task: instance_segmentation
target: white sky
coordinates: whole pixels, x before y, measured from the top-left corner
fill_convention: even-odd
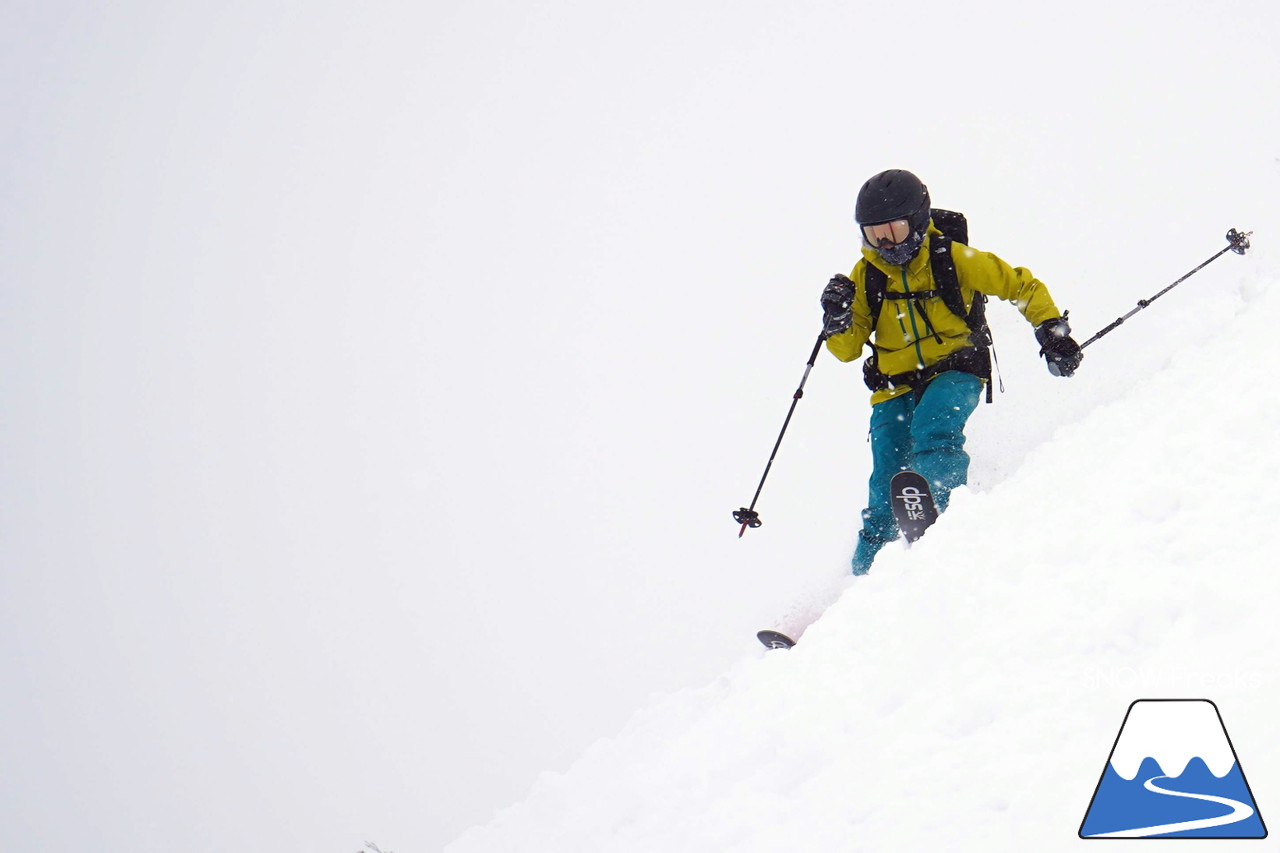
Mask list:
[[[913,5],[910,18],[864,3],[470,4],[231,2],[217,6],[137,1],[9,3],[0,8],[3,202],[0,206],[0,674],[7,698],[0,708],[0,847],[36,850],[353,850],[367,839],[398,852],[435,849],[619,726],[652,693],[710,680],[741,654],[757,624],[799,587],[844,570],[866,474],[865,397],[855,370],[820,364],[760,505],[766,526],[739,543],[728,512],[749,500],[818,326],[816,298],[827,278],[856,260],[852,197],[864,178],[886,167],[915,169],[939,203],[969,212],[975,244],[1035,270],[1083,328],[1097,329],[1217,249],[1224,228],[1263,220],[1276,201],[1280,14],[1271,2]],[[1017,384],[1047,382],[1023,326],[994,318],[1010,395],[975,421],[975,477],[997,479],[1009,456],[1050,435],[1058,420],[1122,392],[1136,368],[1090,352],[1099,376],[1057,413],[1019,409]],[[1130,340],[1162,339],[1156,322]]]

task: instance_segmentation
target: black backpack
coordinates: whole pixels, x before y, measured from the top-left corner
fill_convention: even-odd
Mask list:
[[[879,371],[875,349],[864,363],[864,380],[872,391],[906,385],[919,392],[936,375],[947,370],[959,370],[971,373],[987,380],[987,403],[992,401],[991,375],[991,335],[985,316],[986,294],[975,290],[971,306],[966,310],[951,250],[952,242],[968,246],[967,219],[962,213],[935,208],[931,210],[931,219],[942,235],[934,235],[930,243],[930,263],[935,289],[908,294],[887,292],[887,275],[873,264],[866,264],[864,279],[873,335],[885,298],[921,300],[938,296],[952,313],[964,320],[969,329],[972,346],[954,353],[933,366],[903,374],[887,375]]]

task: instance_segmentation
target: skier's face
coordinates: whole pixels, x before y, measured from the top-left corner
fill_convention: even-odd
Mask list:
[[[910,225],[907,219],[901,219],[881,224],[863,226],[863,231],[868,244],[875,247],[886,248],[900,244],[910,236]]]

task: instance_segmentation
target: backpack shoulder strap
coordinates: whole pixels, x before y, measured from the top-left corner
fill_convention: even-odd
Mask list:
[[[864,265],[864,286],[870,317],[870,327],[873,335],[877,325],[886,290],[887,276],[880,268],[866,261]]]
[[[975,289],[971,305],[966,309],[952,252],[953,240],[945,235],[935,235],[931,243],[930,264],[938,294],[950,311],[965,320],[974,336],[973,343],[979,346],[990,346],[990,338],[985,317],[986,295]]]
[[[991,403],[993,399],[991,349],[993,342],[985,316],[986,294],[974,289],[971,306],[966,310],[952,251],[953,240],[945,235],[936,235],[931,245],[930,264],[939,296],[953,313],[962,318],[970,330],[970,340],[980,353],[978,375],[986,379],[986,402]]]
[[[951,312],[962,318],[967,318],[968,313],[964,305],[959,283],[958,275],[951,252],[952,239],[943,234],[934,234],[930,243],[930,261],[934,284],[939,296]]]

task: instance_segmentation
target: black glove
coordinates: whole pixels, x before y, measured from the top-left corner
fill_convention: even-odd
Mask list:
[[[845,275],[837,274],[830,281],[824,290],[820,300],[824,314],[824,335],[828,337],[845,332],[852,326],[852,315],[851,308],[855,293],[854,283]]]
[[[1041,345],[1040,355],[1045,357],[1049,371],[1053,376],[1071,377],[1083,359],[1083,354],[1079,345],[1070,335],[1070,327],[1064,316],[1043,322],[1035,330],[1035,337]]]

